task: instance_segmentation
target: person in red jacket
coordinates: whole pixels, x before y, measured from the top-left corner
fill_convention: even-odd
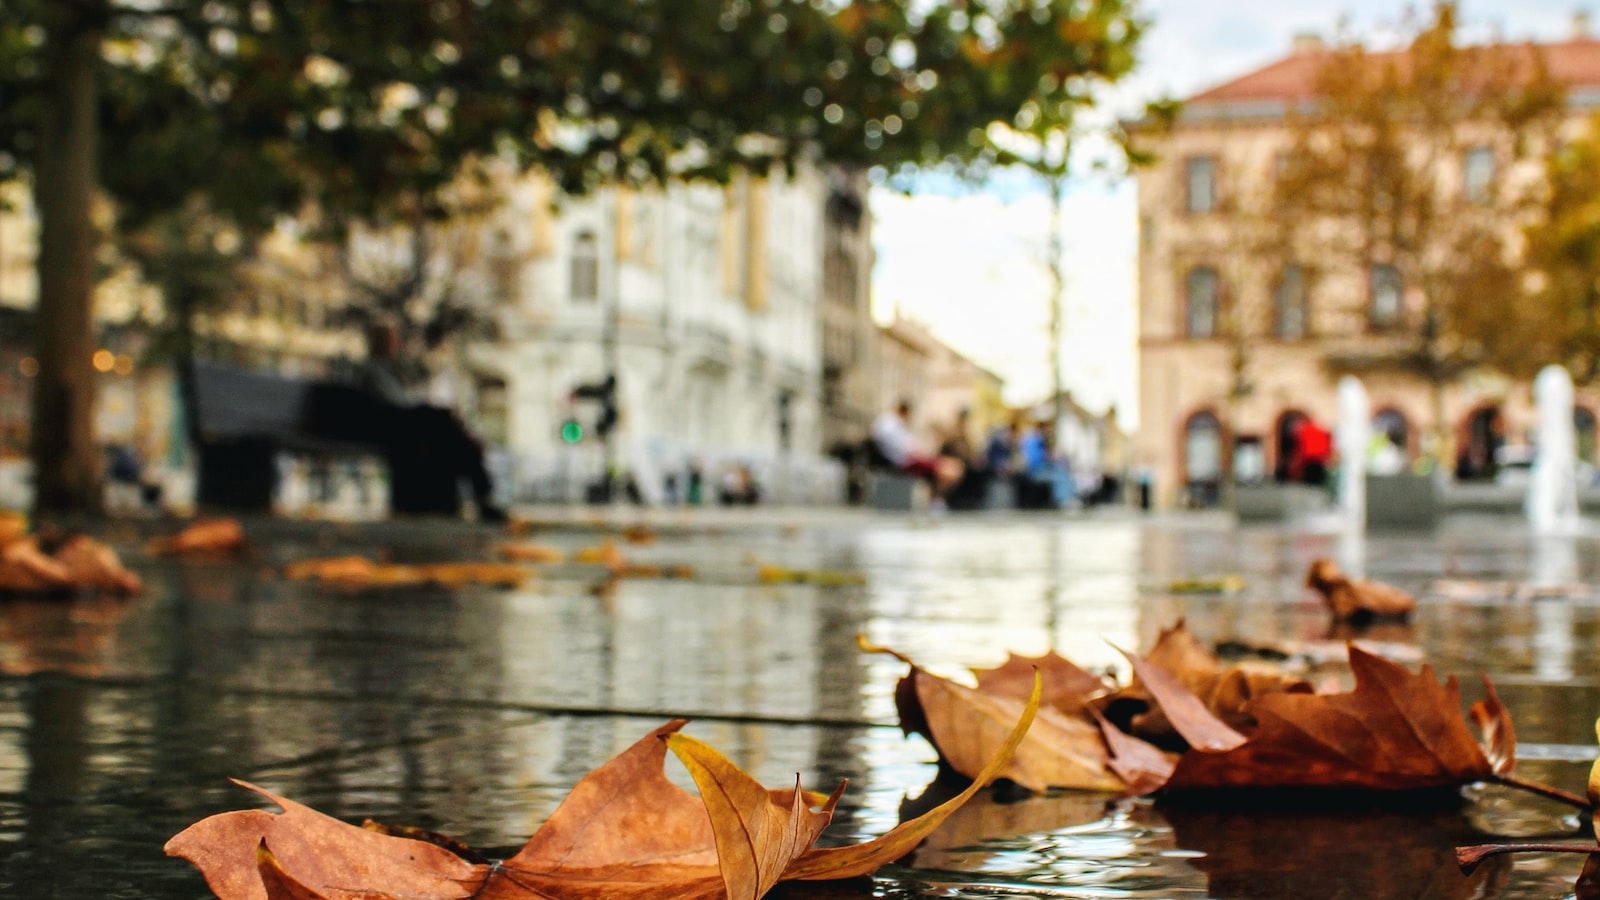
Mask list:
[[[1329,465],[1333,455],[1333,442],[1331,433],[1311,419],[1307,418],[1301,422],[1296,432],[1296,442],[1294,455],[1289,464],[1290,479],[1313,485],[1323,485],[1327,483]]]

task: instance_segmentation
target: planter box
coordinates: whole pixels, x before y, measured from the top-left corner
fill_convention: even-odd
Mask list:
[[[1396,475],[1368,475],[1366,497],[1367,527],[1371,529],[1430,529],[1437,525],[1441,510],[1439,491],[1432,475],[1400,474]]]
[[[1328,508],[1329,500],[1325,489],[1314,485],[1269,483],[1236,486],[1234,492],[1234,510],[1240,522],[1276,522],[1313,514]]]

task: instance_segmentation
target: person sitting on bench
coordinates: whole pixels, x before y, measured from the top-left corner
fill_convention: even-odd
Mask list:
[[[873,443],[879,454],[900,472],[928,481],[935,502],[940,505],[952,487],[962,479],[965,467],[962,462],[952,457],[933,454],[921,449],[909,426],[912,406],[909,400],[901,400],[894,410],[881,413],[873,425],[871,432]]]
[[[503,522],[506,514],[492,501],[492,483],[486,467],[483,446],[453,411],[415,400],[407,389],[400,354],[401,342],[399,330],[392,322],[378,321],[369,326],[367,333],[368,356],[356,369],[356,384],[378,401],[379,421],[371,424],[392,457],[410,453],[426,441],[430,463],[439,467],[442,476],[469,479],[480,521]]]

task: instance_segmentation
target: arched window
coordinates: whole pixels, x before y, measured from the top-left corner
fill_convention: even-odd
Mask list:
[[[571,300],[578,302],[592,302],[599,298],[599,274],[598,243],[594,233],[587,231],[582,231],[574,238],[571,259],[570,288]]]
[[[1219,420],[1212,412],[1202,411],[1194,414],[1185,422],[1183,435],[1185,500],[1189,506],[1211,506],[1218,502],[1222,470],[1222,432]]]
[[[1297,263],[1289,263],[1282,269],[1274,293],[1274,333],[1279,339],[1294,340],[1306,337],[1308,329],[1307,285],[1304,270]]]
[[[1189,271],[1186,281],[1186,314],[1185,318],[1186,336],[1193,338],[1210,338],[1216,336],[1219,304],[1219,283],[1216,271],[1208,266],[1197,266]]]

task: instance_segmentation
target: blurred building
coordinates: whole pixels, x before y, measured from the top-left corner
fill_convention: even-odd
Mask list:
[[[830,171],[824,222],[823,295],[821,304],[822,380],[821,426],[823,446],[830,454],[843,455],[866,438],[878,409],[877,327],[871,313],[871,272],[874,264],[871,211],[868,202],[869,186],[864,172],[837,168]]]
[[[1404,322],[1407,297],[1404,274],[1376,260],[1369,268],[1309,259],[1306,266],[1246,257],[1235,205],[1225,201],[1269,187],[1292,137],[1285,116],[1314,99],[1325,48],[1316,37],[1300,36],[1290,55],[1187,99],[1170,133],[1142,133],[1158,156],[1155,164],[1138,170],[1141,424],[1132,462],[1153,477],[1158,504],[1215,502],[1224,465],[1234,464],[1241,478],[1269,477],[1284,460],[1284,447],[1298,418],[1309,416],[1331,428],[1337,416],[1335,357],[1395,331],[1378,325],[1374,310],[1393,308],[1395,322]],[[1478,373],[1449,386],[1441,425],[1464,452],[1484,457],[1508,434],[1519,437],[1533,422],[1528,386]],[[1429,386],[1418,378],[1378,371],[1364,376],[1377,430],[1390,435],[1413,461],[1423,453],[1421,436],[1433,420]],[[1600,46],[1580,19],[1572,39],[1541,46],[1552,77],[1568,85],[1574,126],[1600,103]],[[1503,178],[1487,148],[1473,148],[1466,159],[1449,162],[1440,173],[1469,192],[1472,178]],[[1240,344],[1227,336],[1226,309],[1247,307],[1271,312],[1239,331],[1249,356],[1246,377],[1238,378]],[[1600,394],[1579,388],[1580,446],[1592,459]]]
[[[676,184],[648,192],[609,187],[584,198],[564,197],[537,175],[503,181],[504,201],[486,217],[431,226],[427,241],[412,245],[405,231],[354,236],[343,256],[297,233],[298,223],[283,221],[241,276],[239,295],[198,317],[197,336],[203,358],[306,377],[337,375],[365,352],[351,307],[362,303],[359,268],[395,270],[378,276],[416,277],[415,303],[453,302],[478,311],[485,320],[451,333],[425,360],[427,399],[456,408],[489,446],[514,499],[578,499],[604,467],[597,404],[573,398],[575,389],[616,375],[618,416],[612,434],[614,463],[633,476],[647,500],[685,496],[690,467],[710,483],[729,466],[748,467],[775,500],[835,499],[842,488],[837,466],[821,457],[821,316],[829,197],[841,193],[825,174],[803,166],[793,178],[741,176],[728,186]],[[170,369],[144,351],[167,317],[158,295],[135,279],[114,276],[100,286],[96,304],[107,349],[97,423],[102,442],[132,444],[149,460],[184,466],[181,426]],[[5,412],[0,454],[26,454],[36,225],[24,201],[0,219],[0,410]],[[853,256],[835,261],[841,286],[853,267],[856,294],[836,302],[864,309],[871,261],[864,206],[838,241]],[[850,386],[848,403],[861,407],[862,387]],[[582,423],[581,435],[562,434],[568,419]],[[843,185],[862,200],[863,182]],[[860,370],[864,355],[849,377],[866,382]]]
[[[985,368],[938,340],[921,323],[898,317],[877,329],[878,365],[876,412],[892,409],[903,399],[912,402],[912,431],[935,445],[949,435],[963,409],[969,413],[968,438],[978,447],[989,429],[1012,415],[1001,397],[1004,384],[1002,377]]]
[[[822,325],[825,220],[832,186],[824,173],[802,166],[792,178],[742,175],[725,187],[677,182],[651,191],[605,188],[586,198],[565,197],[540,177],[518,178],[495,215],[497,316],[496,338],[467,347],[462,362],[476,388],[478,416],[508,452],[522,493],[540,499],[576,499],[579,486],[596,478],[604,461],[598,433],[600,404],[574,396],[577,390],[615,375],[618,417],[611,435],[613,463],[632,476],[647,501],[685,497],[692,471],[710,485],[728,468],[748,467],[772,500],[814,500],[834,476],[821,455]]]

